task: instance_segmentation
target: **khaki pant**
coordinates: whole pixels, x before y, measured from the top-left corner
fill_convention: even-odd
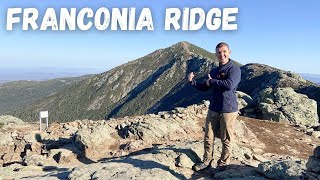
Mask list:
[[[218,165],[221,166],[228,164],[231,156],[231,152],[232,144],[234,140],[234,124],[236,119],[238,115],[238,112],[226,113],[219,113],[209,110],[207,115],[205,127],[204,146],[204,162],[208,162],[212,160],[213,158],[213,148],[215,136],[216,137],[220,135],[220,138],[222,142],[222,151],[221,156],[218,162]]]

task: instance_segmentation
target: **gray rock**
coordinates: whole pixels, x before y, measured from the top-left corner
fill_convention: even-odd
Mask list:
[[[121,124],[120,125],[120,129],[122,129],[126,127],[128,125],[124,123],[123,123]]]
[[[91,164],[84,166],[80,166],[73,169],[69,176],[69,179],[186,179],[182,174],[180,170],[177,169],[176,164],[176,160],[179,155],[181,150],[174,147],[159,147],[140,151],[134,155],[123,158],[116,158],[103,162]],[[188,173],[192,172],[191,168]]]
[[[236,91],[237,100],[238,104],[238,109],[240,110],[247,107],[251,107],[254,103],[253,99],[248,95],[245,93],[240,91]]]
[[[163,114],[162,113],[161,118],[166,119],[167,119],[171,116],[168,114]]]
[[[260,148],[252,148],[252,152],[256,154],[262,154],[263,152],[264,151]]]
[[[49,157],[53,158],[57,163],[61,164],[65,163],[69,163],[76,160],[77,158],[77,153],[74,153],[73,151],[66,149],[51,149],[49,153]]]
[[[312,135],[312,134],[314,130],[313,128],[310,128],[306,130],[306,134],[308,135]]]
[[[274,104],[274,100],[269,98],[265,98],[264,101],[265,103],[270,104]]]
[[[299,124],[298,125],[302,131],[306,131],[308,129],[307,126]]]
[[[101,125],[99,126],[94,127],[91,129],[83,129],[78,131],[75,136],[76,146],[84,153],[85,157],[86,157],[92,160],[97,160],[101,158],[106,156],[112,149],[117,147],[119,142],[110,135],[116,130],[113,129],[107,125]]]
[[[124,123],[120,123],[122,124],[118,124],[116,127],[117,130],[120,130],[126,127],[127,125]]]
[[[195,163],[185,154],[181,154],[177,157],[176,162],[177,160],[177,166],[180,167],[190,168],[190,170]]]
[[[185,112],[185,108],[181,107],[177,107],[175,109],[177,114],[178,113],[184,113]]]
[[[320,131],[313,131],[312,134],[312,136],[316,137],[314,138],[319,138],[320,136]]]
[[[303,174],[302,173],[306,170],[305,165],[305,161],[297,161],[289,160],[286,160],[282,161],[271,161],[260,163],[258,167],[258,171],[263,174],[267,177],[273,179],[297,179],[297,180],[301,178]]]
[[[255,154],[253,155],[253,159],[261,162],[265,162],[270,161],[268,159],[263,157],[263,156]]]
[[[278,122],[291,123],[291,124],[311,126],[315,126],[319,124],[318,120],[319,120],[317,113],[317,103],[315,100],[309,99],[306,95],[297,93],[291,88],[277,88],[275,89],[267,88],[263,90],[259,93],[259,103],[260,101],[259,107],[262,113],[262,118]]]
[[[46,158],[44,156],[36,154],[30,154],[26,153],[28,154],[23,158],[23,162],[27,165],[30,166],[28,165],[43,166],[45,164],[45,160]]]
[[[4,125],[5,126],[9,124],[24,124],[24,123],[21,119],[14,117],[10,115],[3,115],[1,116],[0,117],[0,123]]]
[[[232,155],[233,157],[231,158],[238,160],[238,161],[242,161],[247,160],[247,157],[246,159],[245,154],[251,154],[251,150],[243,146],[240,146],[235,143],[232,148]],[[220,143],[216,145],[219,145],[219,149],[220,147]],[[215,153],[217,154],[215,155],[221,155],[219,154]],[[221,153],[220,151],[219,153]],[[222,145],[221,146],[222,148]]]
[[[139,140],[143,140],[148,143],[149,142],[155,142],[164,138],[172,140],[176,140],[181,138],[181,136],[188,136],[188,131],[200,131],[201,127],[197,125],[195,121],[189,119],[183,120],[166,119],[158,118],[149,118],[141,122],[133,123],[132,125],[128,126],[121,131],[120,133],[123,138],[127,138]]]
[[[36,134],[34,133],[29,133],[31,134],[27,134],[22,138],[28,143],[36,143],[37,141]]]
[[[0,132],[0,138],[1,136],[0,141],[0,146],[5,145],[13,145],[14,143],[14,141],[10,133],[6,133]]]
[[[262,103],[267,103],[272,102],[272,105],[275,100],[275,97],[273,93],[273,89],[271,88],[266,88],[259,92],[259,102]]]

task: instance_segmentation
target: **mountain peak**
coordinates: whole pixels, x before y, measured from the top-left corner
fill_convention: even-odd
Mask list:
[[[182,41],[171,46],[157,50],[137,59],[121,65],[101,74],[96,75],[74,85],[69,88],[54,95],[50,96],[50,100],[44,99],[40,102],[36,102],[33,106],[25,108],[16,112],[17,116],[29,121],[36,118],[34,113],[44,108],[49,109],[53,121],[68,121],[76,119],[107,119],[111,117],[121,117],[129,115],[139,115],[151,112],[156,112],[165,110],[169,110],[177,106],[183,106],[200,102],[199,96],[186,97],[185,94],[196,93],[189,88],[186,83],[186,75],[191,72],[197,72],[197,79],[206,76],[209,71],[219,64],[215,54],[186,41]],[[200,97],[204,98],[205,94]]]
[[[179,42],[173,45],[174,46],[179,46],[184,48],[188,48],[191,44],[192,46],[192,44],[186,41],[182,41],[180,42]]]
[[[168,48],[169,49],[173,52],[177,54],[184,54],[188,56],[190,56],[192,54],[189,49],[192,44],[186,41],[183,41],[179,42],[173,45]]]

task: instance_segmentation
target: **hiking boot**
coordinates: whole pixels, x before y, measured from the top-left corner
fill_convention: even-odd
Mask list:
[[[193,166],[193,170],[197,171],[201,171],[201,170],[205,169],[210,166],[210,163],[206,162],[202,162],[200,163],[199,163]]]
[[[212,160],[208,161],[207,159],[206,161],[199,163],[193,166],[193,170],[198,171],[200,171],[207,168],[208,167],[214,167],[214,161]]]
[[[227,169],[227,167],[228,163],[220,161],[222,160],[220,158],[217,163],[217,165],[216,169],[223,171]]]

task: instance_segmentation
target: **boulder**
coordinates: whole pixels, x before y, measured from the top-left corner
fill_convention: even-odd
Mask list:
[[[14,145],[14,141],[11,135],[11,133],[7,132],[8,133],[2,132],[0,132],[0,138],[1,136],[0,141],[0,146]]]
[[[1,123],[4,127],[10,124],[24,124],[24,123],[21,119],[14,117],[10,115],[3,115],[1,116],[0,117],[0,125]]]
[[[26,165],[30,166],[28,165],[43,166],[45,163],[45,158],[46,160],[45,156],[40,155],[36,154],[28,153],[27,154],[23,159],[23,161]]]
[[[295,179],[300,180],[302,176],[304,171],[306,170],[305,166],[306,162],[305,161],[301,161],[287,160],[280,161],[272,160],[274,161],[269,161],[261,163],[258,166],[258,171],[263,174],[267,177],[273,179],[283,179],[288,180]]]
[[[238,104],[238,109],[240,110],[247,107],[251,107],[254,103],[253,99],[248,95],[245,93],[240,91],[236,91],[237,100]]]
[[[27,143],[29,143],[33,144],[37,142],[38,142],[37,135],[36,133],[28,133],[30,134],[26,134],[23,138]]]
[[[118,146],[118,141],[111,136],[111,133],[115,131],[107,125],[103,125],[99,126],[96,126],[92,128],[79,130],[75,135],[76,146],[80,149],[86,158],[93,160],[97,160],[103,157],[106,157],[111,151],[115,150]]]
[[[263,119],[271,120],[273,121],[293,124],[298,125],[315,126],[319,124],[319,119],[317,113],[317,103],[315,100],[309,99],[306,95],[297,93],[291,88],[278,88],[274,89],[270,88],[266,88],[259,93],[259,103],[260,101],[259,107],[261,111]]]
[[[195,123],[196,121],[189,119],[181,120],[177,120],[169,118],[165,119],[159,118],[147,118],[143,121],[134,123],[120,130],[121,137],[139,140],[142,140],[146,142],[157,142],[165,139],[170,140],[174,140],[181,139],[181,137],[186,137],[193,132],[197,131],[201,131],[201,127]]]
[[[311,135],[316,138],[320,138],[320,131],[313,131]]]
[[[177,164],[178,167],[182,167],[189,168],[191,169],[195,163],[185,154],[180,154],[177,158],[176,160]]]
[[[49,153],[49,157],[53,158],[57,163],[61,164],[73,162],[77,159],[77,154],[70,150],[66,149],[51,149]]]

